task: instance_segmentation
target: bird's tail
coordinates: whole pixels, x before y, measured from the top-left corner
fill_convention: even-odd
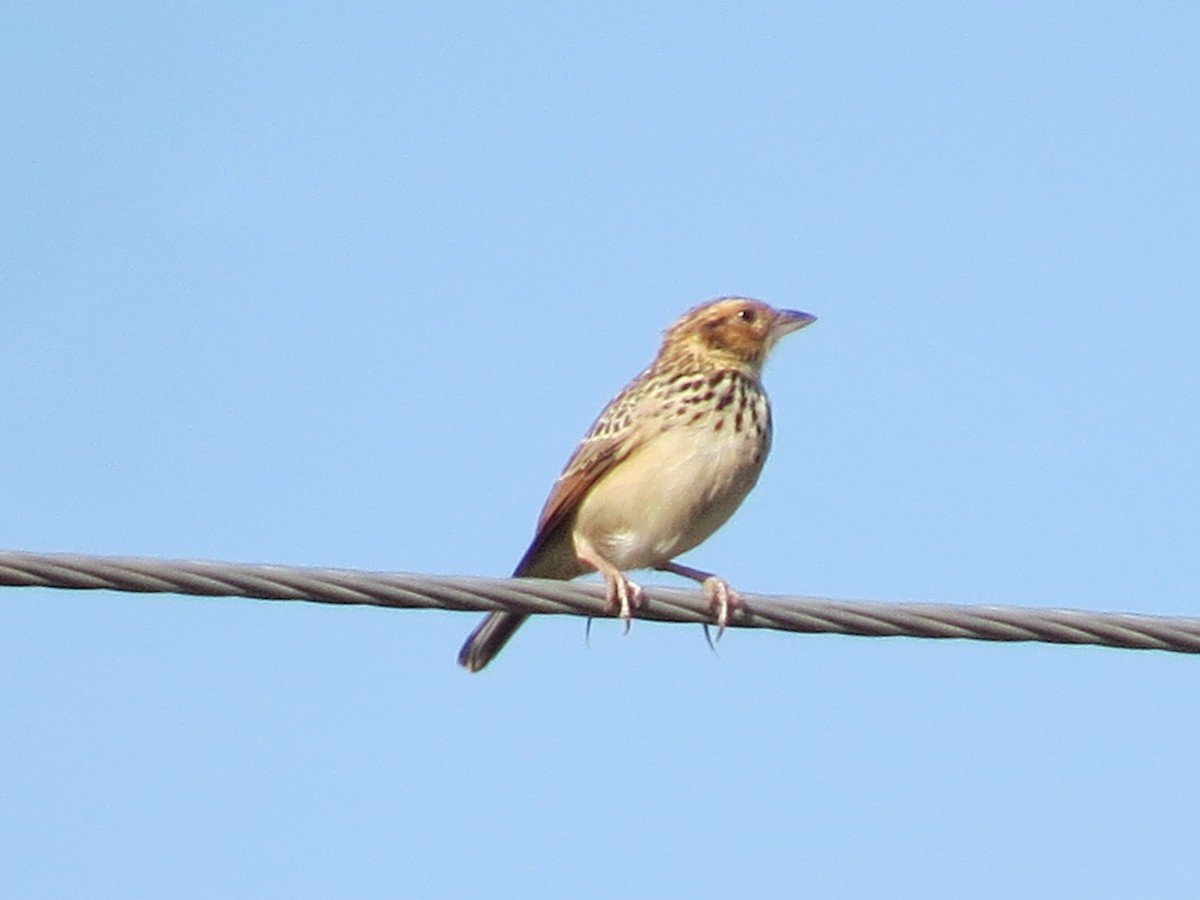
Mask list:
[[[515,632],[528,618],[527,614],[507,612],[492,612],[484,618],[467,639],[459,652],[458,663],[473,673],[483,669],[505,645]]]

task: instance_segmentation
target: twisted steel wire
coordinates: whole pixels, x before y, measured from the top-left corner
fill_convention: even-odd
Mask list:
[[[428,608],[469,611],[509,610],[537,614],[569,614],[598,617],[613,616],[602,585],[535,579],[509,579],[360,571],[343,569],[8,551],[0,551],[0,585],[237,597],[405,608]],[[744,594],[728,626],[865,636],[894,636],[1081,644],[1200,653],[1200,619],[1083,610],[835,600],[812,597],[784,597]],[[668,622],[711,623],[714,614],[700,591],[646,586],[644,602],[634,613],[639,618]]]

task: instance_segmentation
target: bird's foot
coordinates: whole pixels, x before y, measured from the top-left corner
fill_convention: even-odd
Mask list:
[[[722,579],[714,575],[706,578],[701,585],[703,593],[706,598],[713,613],[714,621],[717,627],[716,640],[719,641],[731,619],[743,609],[744,605],[737,593]]]
[[[643,602],[644,591],[641,586],[633,582],[621,572],[617,571],[606,578],[606,591],[608,602],[616,609],[618,617],[624,621],[624,634],[629,632],[633,613]]]

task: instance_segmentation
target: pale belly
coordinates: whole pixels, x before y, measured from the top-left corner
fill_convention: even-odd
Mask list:
[[[603,556],[622,570],[650,567],[660,564],[698,545],[724,523],[740,504],[759,478],[767,448],[752,429],[716,433],[696,427],[680,427],[662,433],[604,476],[581,502],[573,531],[586,537]]]

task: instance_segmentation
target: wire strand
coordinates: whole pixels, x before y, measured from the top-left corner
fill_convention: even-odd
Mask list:
[[[234,597],[404,608],[427,608],[466,611],[506,610],[535,614],[567,614],[594,617],[613,616],[602,585],[535,579],[510,579],[432,575],[256,564],[0,551],[0,585]],[[1042,642],[1200,653],[1200,619],[1065,609],[834,600],[802,596],[787,597],[741,594],[728,626],[864,636],[950,638],[1015,642]],[[637,618],[680,623],[711,623],[714,614],[700,591],[646,586],[644,603],[634,612]]]

